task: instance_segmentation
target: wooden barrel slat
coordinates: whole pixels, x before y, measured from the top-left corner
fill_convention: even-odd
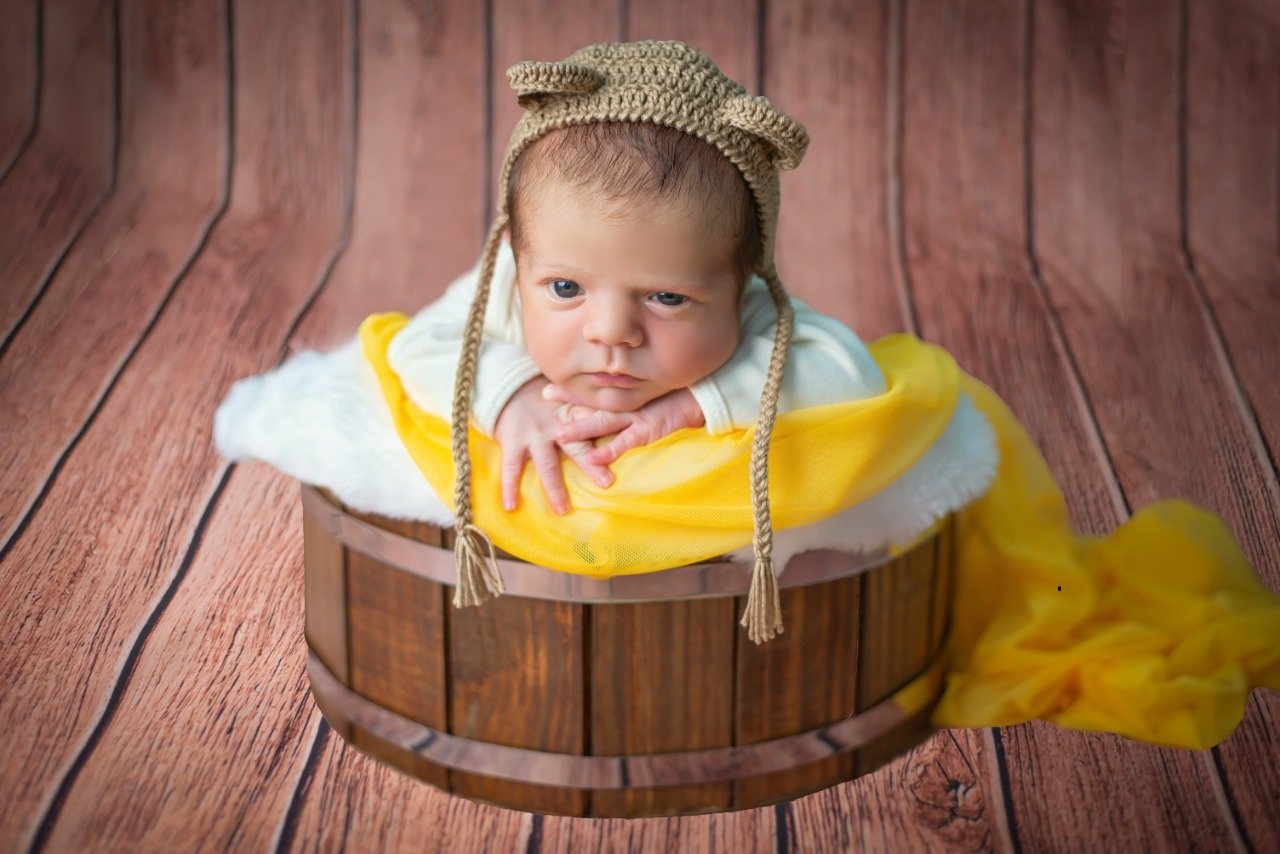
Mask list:
[[[866,709],[885,698],[923,668],[928,658],[928,632],[933,574],[932,543],[927,543],[924,548],[913,549],[879,570],[865,574],[861,607],[861,637],[858,670],[858,710]]]
[[[306,575],[304,592],[305,612],[305,636],[309,646],[340,681],[349,685],[345,551],[342,545],[328,534],[311,514],[304,513],[304,560]],[[327,707],[322,696],[315,694],[317,703],[335,730],[349,740],[352,731],[344,719]]]
[[[458,609],[449,606],[449,653],[450,733],[497,744],[570,754],[585,753],[583,631],[583,605],[502,596],[477,607]],[[572,815],[585,815],[588,797],[580,791],[530,785],[451,770],[450,790],[468,797],[528,811]]]
[[[780,593],[785,631],[768,644],[756,645],[739,632],[737,658],[735,744],[747,744],[807,731],[852,715],[856,709],[859,604],[863,577],[857,576],[825,584],[783,589]],[[853,770],[853,755],[847,752],[795,769],[734,782],[733,807],[737,809],[775,803],[783,792],[788,799],[850,778]]]
[[[950,520],[942,528],[933,542],[933,561],[936,575],[932,588],[933,597],[930,608],[929,658],[941,653],[950,623],[953,585],[952,571],[953,563],[954,521]]]
[[[356,552],[347,553],[350,687],[365,698],[422,724],[442,730],[447,727],[446,663],[439,640],[445,631],[445,587],[398,573],[386,573],[382,565]],[[448,786],[447,771],[412,756],[407,763],[392,762],[400,768],[444,789]],[[385,759],[392,749],[382,750],[383,742],[357,727],[352,743]]]
[[[505,595],[476,608],[452,608],[452,588],[360,551],[371,547],[352,533],[350,518],[440,549],[451,547],[451,531],[346,510],[322,492],[323,501],[304,501],[309,642],[329,675],[312,674],[323,713],[351,744],[413,776],[468,798],[540,813],[608,817],[688,814],[754,807],[795,798],[868,772],[928,737],[930,709],[917,687],[896,694],[919,677],[934,665],[944,638],[949,604],[951,526],[891,561],[839,578],[781,588],[785,632],[765,645],[752,645],[738,623],[746,597],[729,593],[704,598],[586,603]],[[790,737],[803,739],[759,767],[752,751],[714,759],[697,751],[735,750]],[[555,756],[632,757],[629,761],[547,775]],[[339,682],[354,692],[325,704],[323,693],[343,694]],[[533,753],[499,754],[506,747]]]
[[[591,606],[591,752],[595,755],[645,754],[727,746],[731,743],[733,703],[731,678],[737,614],[733,598]],[[592,815],[621,816],[702,812],[728,809],[732,797],[731,783],[646,788],[637,780],[634,788],[592,794]]]

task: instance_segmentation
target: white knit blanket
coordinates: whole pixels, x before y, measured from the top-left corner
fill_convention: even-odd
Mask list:
[[[399,438],[372,370],[354,340],[331,353],[303,352],[273,371],[238,381],[215,413],[214,438],[218,451],[230,461],[260,460],[301,481],[329,489],[341,502],[359,511],[450,526],[454,518],[423,477]],[[950,423],[936,443],[912,468],[875,496],[816,524],[774,532],[774,564],[784,568],[791,555],[817,548],[837,548],[860,553],[908,543],[936,520],[970,502],[989,488],[998,460],[992,428],[963,393]],[[732,555],[749,563],[752,549],[749,545]]]

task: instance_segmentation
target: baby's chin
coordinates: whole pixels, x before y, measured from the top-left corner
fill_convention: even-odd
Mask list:
[[[645,386],[633,388],[615,388],[594,386],[589,388],[571,387],[571,391],[587,406],[601,410],[613,412],[631,412],[637,410],[649,402],[664,394],[666,390],[649,388]]]

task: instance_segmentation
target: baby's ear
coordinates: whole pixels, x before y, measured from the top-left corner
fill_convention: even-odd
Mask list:
[[[808,134],[800,124],[776,108],[764,96],[734,95],[726,100],[717,111],[717,117],[724,123],[744,131],[764,141],[773,151],[772,162],[781,170],[795,169],[801,161],[809,143]]]

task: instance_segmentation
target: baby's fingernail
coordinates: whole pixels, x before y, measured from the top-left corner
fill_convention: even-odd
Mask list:
[[[609,475],[604,474],[597,476],[597,481],[601,487],[607,487],[611,485],[613,481],[613,477]]]
[[[509,499],[504,499],[503,504],[504,510],[508,511],[513,511],[515,508],[515,502]]]

